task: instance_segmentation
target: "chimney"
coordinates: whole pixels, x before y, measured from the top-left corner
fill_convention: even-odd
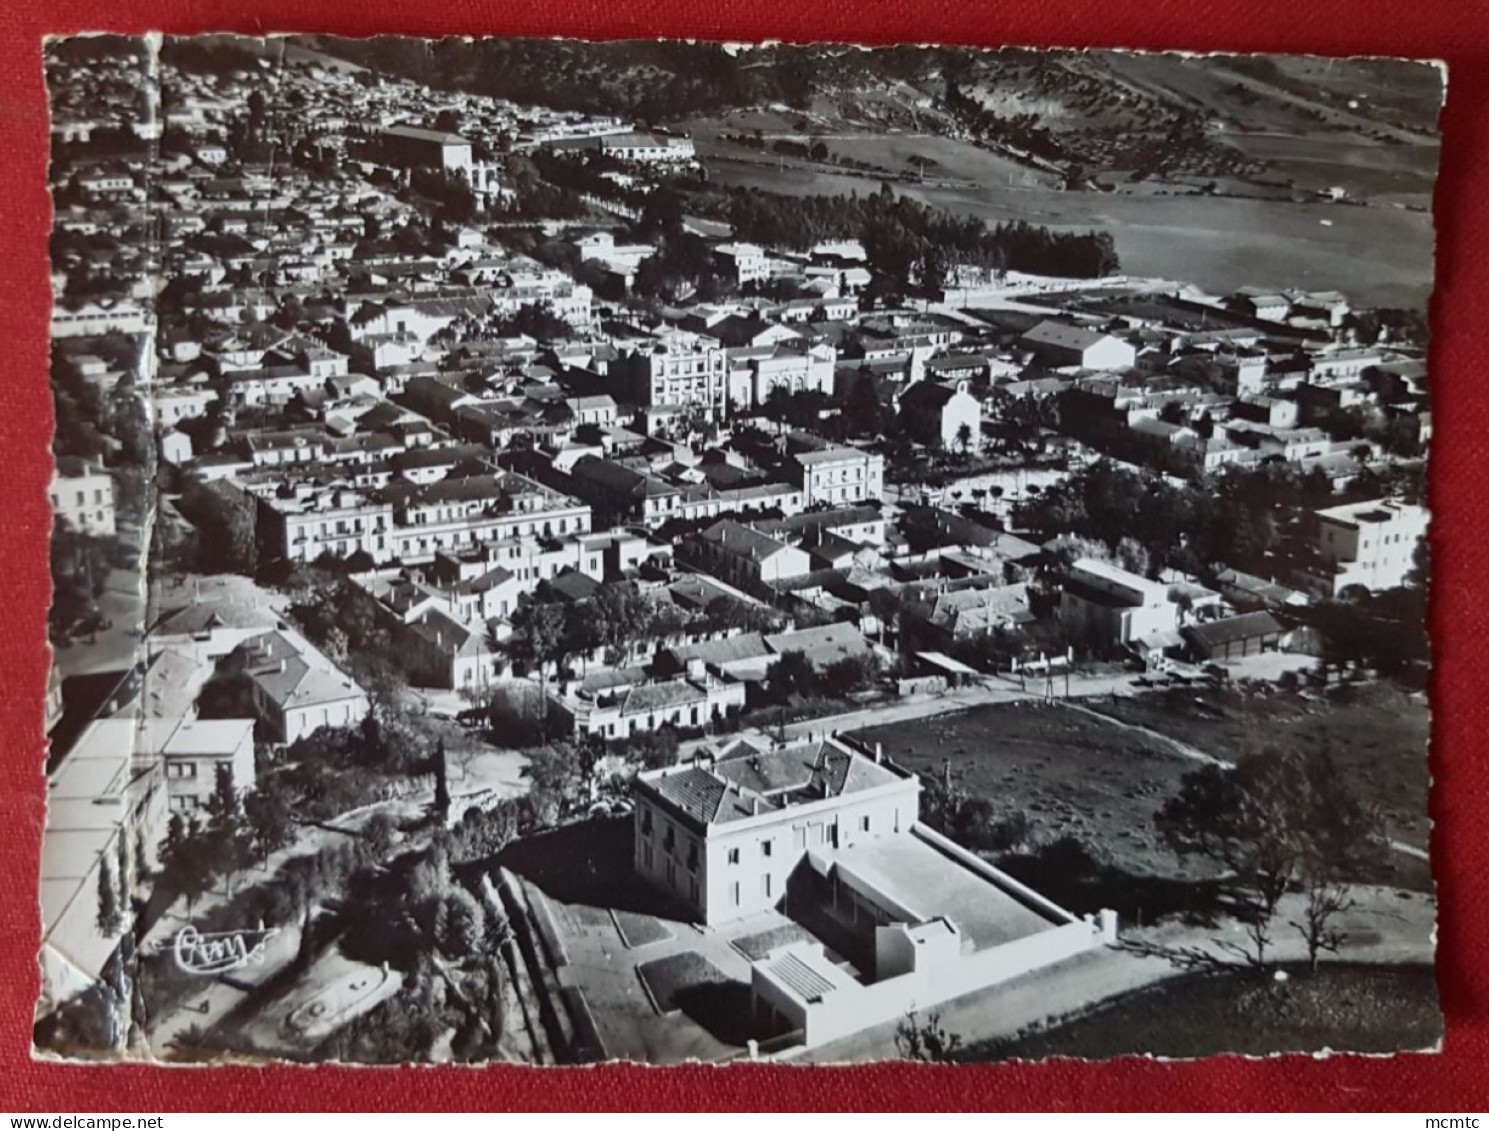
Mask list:
[[[876,764],[882,764],[883,760],[883,753],[882,742],[876,742],[874,746],[874,760]]]

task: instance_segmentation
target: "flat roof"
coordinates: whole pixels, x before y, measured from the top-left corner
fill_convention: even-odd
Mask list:
[[[955,924],[972,950],[982,950],[1040,933],[1058,924],[990,880],[974,872],[913,834],[877,837],[848,848],[824,851],[820,855],[866,886],[925,922],[942,917]]]

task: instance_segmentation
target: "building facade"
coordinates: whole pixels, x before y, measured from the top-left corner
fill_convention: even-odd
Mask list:
[[[1337,506],[1316,512],[1315,545],[1324,569],[1311,576],[1313,587],[1335,597],[1353,585],[1376,591],[1402,586],[1415,564],[1416,549],[1426,535],[1429,517],[1425,508],[1395,500],[1379,500]]]
[[[919,779],[835,743],[826,742],[772,752],[753,751],[707,764],[683,765],[642,773],[635,786],[634,839],[637,875],[685,903],[701,922],[712,926],[775,908],[785,897],[787,881],[810,849],[847,847],[869,839],[907,833],[918,817]]]

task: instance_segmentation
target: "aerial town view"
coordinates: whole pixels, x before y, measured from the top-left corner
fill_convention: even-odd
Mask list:
[[[174,1062],[514,1063],[959,1061],[1434,1049],[1440,1043],[1429,840],[1426,450],[1431,436],[1427,317],[1442,70],[1383,59],[577,41],[95,36],[50,40],[54,598],[35,1051],[45,1058]]]

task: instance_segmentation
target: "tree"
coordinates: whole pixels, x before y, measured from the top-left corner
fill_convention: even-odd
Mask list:
[[[1311,875],[1304,885],[1305,902],[1301,919],[1289,922],[1304,939],[1312,969],[1317,970],[1321,955],[1326,952],[1337,953],[1348,937],[1334,925],[1337,916],[1353,907],[1354,903],[1347,887],[1335,881]]]
[[[277,782],[263,782],[244,799],[243,805],[246,825],[258,863],[264,865],[270,854],[289,843],[293,833],[294,825],[288,801]]]
[[[789,651],[782,654],[767,670],[765,680],[765,693],[773,702],[786,703],[795,698],[805,698],[811,696],[817,688],[817,675],[811,663],[802,651]]]
[[[441,951],[446,957],[457,960],[476,955],[480,950],[485,932],[485,915],[478,901],[464,887],[452,886],[445,898],[440,921],[440,936],[435,940]]]
[[[1151,568],[1151,557],[1146,547],[1134,538],[1124,537],[1118,543],[1114,552],[1116,563],[1123,569],[1140,576],[1148,576]]]
[[[182,497],[178,507],[197,529],[198,569],[207,573],[237,573],[253,576],[258,566],[256,514],[254,501],[242,492],[224,482],[192,483]]]
[[[442,821],[449,815],[451,800],[448,785],[448,768],[445,743],[442,737],[438,742],[433,760],[435,780],[434,805],[435,811]]]
[[[205,805],[209,818],[209,828],[214,832],[228,833],[237,831],[237,822],[242,813],[241,800],[236,785],[232,765],[228,762],[220,762],[215,766],[214,788]]]
[[[130,894],[138,878],[136,858],[132,850],[131,841],[125,829],[121,829],[116,842],[116,852],[119,882],[118,886],[122,899],[127,902]]]
[[[172,814],[165,846],[162,851],[164,870],[164,880],[172,892],[186,899],[188,915],[192,911],[198,898],[207,891],[213,876],[213,861],[208,840],[200,824],[194,820],[187,822],[181,819],[179,814]]]
[[[536,802],[552,807],[555,816],[560,818],[578,810],[581,805],[589,802],[594,759],[593,751],[588,745],[562,741],[546,745],[531,752],[522,774],[532,781],[532,793]]]
[[[1251,946],[1245,957],[1256,965],[1264,964],[1277,905],[1292,883],[1302,882],[1309,901],[1301,927],[1313,958],[1339,941],[1331,923],[1349,905],[1340,885],[1381,860],[1385,848],[1378,814],[1356,795],[1328,750],[1313,754],[1287,753],[1269,749],[1244,756],[1233,768],[1212,763],[1184,776],[1179,793],[1168,800],[1156,816],[1157,826],[1168,844],[1183,856],[1198,852],[1228,866],[1245,898],[1242,920]]]
[[[900,1023],[895,1034],[896,1049],[902,1059],[939,1063],[953,1062],[962,1044],[961,1036],[950,1032],[942,1026],[940,1012],[929,1012],[922,1023],[915,1011],[911,1011]]]
[[[556,602],[540,600],[536,593],[519,604],[511,619],[512,635],[504,642],[504,649],[511,658],[536,668],[540,675],[545,673],[547,666],[562,659],[566,633],[566,616],[563,607]]]
[[[206,803],[208,822],[198,835],[199,849],[208,882],[214,873],[226,876],[230,895],[234,875],[252,861],[255,852],[251,837],[245,836],[242,801],[235,783],[231,763],[223,762],[217,765],[213,791]]]
[[[1289,787],[1296,784],[1295,761],[1274,753],[1247,756],[1233,768],[1210,763],[1184,776],[1179,793],[1167,801],[1157,816],[1158,831],[1180,856],[1198,853],[1220,861],[1232,871],[1246,898],[1242,918],[1254,955],[1250,959],[1258,965],[1264,963],[1272,916],[1296,869],[1302,849],[1297,823],[1287,811]]]
[[[646,769],[651,769],[675,765],[680,747],[677,732],[671,725],[640,732],[625,740],[624,751],[626,758]]]
[[[968,454],[973,440],[973,433],[969,423],[964,422],[957,428],[955,440],[958,451],[964,456]]]
[[[112,938],[121,931],[124,921],[118,884],[112,860],[106,855],[101,859],[98,874],[97,895],[98,901],[96,922],[99,932],[106,938]]]
[[[361,828],[360,834],[372,859],[381,862],[386,861],[395,841],[398,829],[396,820],[387,811],[380,811],[373,814]]]

